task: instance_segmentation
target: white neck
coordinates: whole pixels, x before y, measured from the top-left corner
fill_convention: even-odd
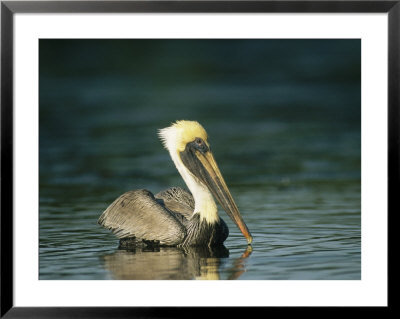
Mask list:
[[[196,179],[184,165],[176,152],[172,154],[174,152],[170,152],[175,165],[193,196],[195,203],[195,208],[193,214],[198,213],[200,214],[200,219],[203,220],[203,219],[210,223],[214,223],[219,219],[217,206],[214,200],[212,195],[206,186]]]
[[[177,169],[184,180],[186,184],[193,196],[195,203],[195,208],[193,214],[200,213],[200,220],[205,220],[210,223],[214,223],[219,219],[217,206],[214,200],[212,195],[206,186],[193,176],[183,163],[180,158],[177,152],[175,143],[176,139],[174,135],[175,131],[171,130],[167,131],[168,139],[164,138],[165,143],[164,144],[168,150],[173,161]]]

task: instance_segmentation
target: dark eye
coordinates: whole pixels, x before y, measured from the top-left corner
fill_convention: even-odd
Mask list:
[[[203,153],[207,152],[209,150],[208,146],[205,141],[201,138],[200,137],[196,137],[193,142],[190,143],[194,148]]]

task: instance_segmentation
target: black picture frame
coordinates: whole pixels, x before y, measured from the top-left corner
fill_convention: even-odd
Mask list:
[[[219,13],[230,12],[240,12],[253,13],[258,12],[283,13],[388,13],[388,179],[388,216],[390,225],[390,216],[399,211],[397,192],[399,188],[399,150],[400,138],[398,122],[400,115],[400,53],[400,0],[392,1],[371,1],[367,0],[351,1],[203,1],[95,1],[1,1],[1,317],[10,318],[104,318],[108,317],[117,318],[139,317],[164,318],[187,317],[193,310],[183,307],[158,308],[104,307],[69,307],[65,308],[41,307],[27,308],[14,306],[13,297],[13,157],[13,21],[15,13],[111,13],[134,12],[185,13],[215,12]],[[196,315],[228,316],[232,312],[249,316],[248,309],[205,308],[196,309]],[[251,311],[273,312],[278,308],[252,308]],[[389,293],[388,307],[382,307],[389,310],[392,303]],[[390,251],[390,237],[394,233],[389,231],[388,246]],[[329,310],[334,315],[338,308]],[[301,308],[300,313],[305,313],[305,309]]]

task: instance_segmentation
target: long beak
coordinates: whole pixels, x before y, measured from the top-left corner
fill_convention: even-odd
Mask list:
[[[182,159],[189,170],[207,186],[229,216],[238,227],[247,240],[248,245],[252,243],[252,237],[246,225],[241,216],[237,206],[232,197],[214,158],[213,154],[209,151],[203,153],[197,150],[191,152],[190,156],[184,156]]]

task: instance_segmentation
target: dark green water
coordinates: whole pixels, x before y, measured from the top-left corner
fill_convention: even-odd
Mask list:
[[[357,40],[40,40],[40,168],[40,245],[39,249],[40,279],[244,279],[268,280],[305,279],[361,279],[361,42]],[[97,218],[117,196],[130,189],[145,188],[155,193],[171,186],[186,187],[157,136],[157,130],[179,119],[198,120],[207,130],[216,160],[247,225],[254,238],[251,252],[246,250],[246,240],[222,209],[219,214],[229,225],[230,235],[225,243],[226,250],[213,251],[189,249],[162,248],[157,251],[118,251],[118,242],[114,236],[97,225]]]

